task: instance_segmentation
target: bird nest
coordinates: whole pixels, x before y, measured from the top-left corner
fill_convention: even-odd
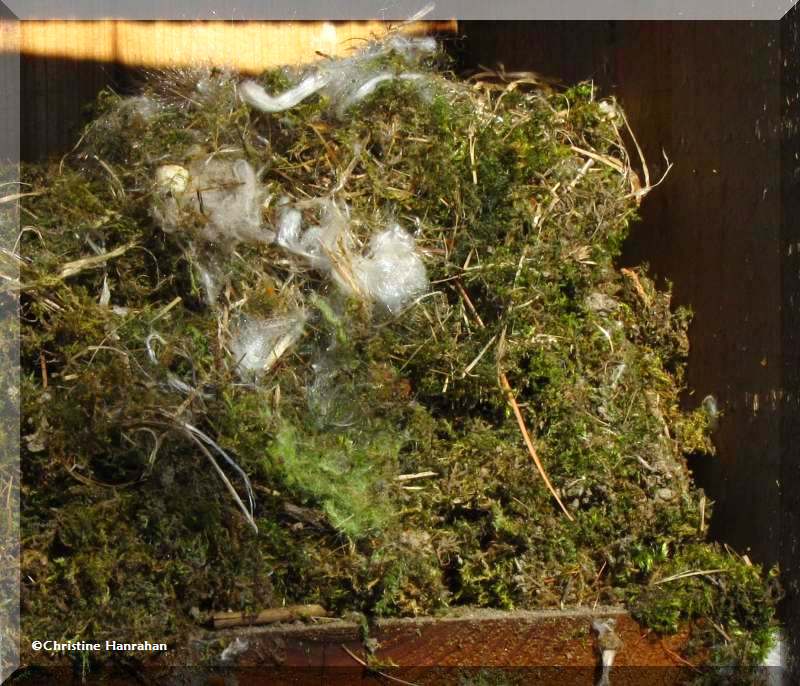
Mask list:
[[[266,72],[253,82],[214,68],[153,74],[134,98],[105,92],[76,149],[58,163],[24,169],[23,224],[16,261],[22,315],[23,515],[23,633],[30,636],[120,638],[184,635],[213,612],[258,610],[287,604],[320,603],[330,613],[361,612],[368,616],[433,614],[454,605],[535,608],[624,603],[647,626],[669,633],[690,622],[699,655],[751,663],[767,650],[774,604],[761,569],[704,538],[711,505],[691,481],[684,456],[714,452],[708,435],[718,412],[712,398],[688,411],[681,407],[689,316],[640,269],[620,269],[615,262],[641,201],[655,185],[619,104],[587,83],[556,89],[527,74],[482,73],[466,80],[455,76],[435,41],[392,34],[347,58]]]

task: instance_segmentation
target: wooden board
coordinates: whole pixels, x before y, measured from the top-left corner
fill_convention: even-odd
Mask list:
[[[170,646],[169,652],[147,658],[135,669],[141,683],[179,683],[178,674],[188,683],[201,672],[208,677],[202,683],[273,684],[448,684],[565,684],[575,686],[595,686],[599,672],[599,657],[592,619],[614,617],[622,646],[615,660],[610,682],[618,686],[646,683],[650,686],[669,686],[685,683],[694,671],[676,656],[688,638],[686,632],[664,639],[643,629],[621,608],[597,608],[510,612],[462,609],[451,616],[380,620],[368,631],[376,646],[372,659],[366,653],[358,624],[340,619],[259,627],[244,627],[200,634]],[[86,683],[123,684],[125,679],[115,680],[113,674],[89,673]],[[187,670],[187,665],[217,665]],[[35,673],[27,684],[40,684]],[[369,659],[374,669],[365,667]]]
[[[240,21],[231,22],[57,21],[22,21],[19,48],[23,55],[67,59],[96,61],[131,66],[157,68],[204,64],[229,67],[242,72],[257,73],[271,66],[311,61],[321,55],[344,56],[370,38],[383,36],[393,25],[382,21],[306,22],[277,21],[273,22]],[[454,32],[455,21],[410,24],[407,29],[413,33],[426,32]]]

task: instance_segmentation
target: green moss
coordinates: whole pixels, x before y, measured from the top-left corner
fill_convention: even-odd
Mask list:
[[[772,646],[774,628],[777,570],[769,571],[770,584],[766,584],[761,568],[712,544],[696,544],[684,547],[649,571],[649,583],[634,592],[633,602],[634,616],[647,626],[661,633],[675,633],[688,622],[693,623],[692,641],[696,650],[710,650],[710,664],[718,666],[760,666]]]
[[[22,234],[22,303],[23,516],[25,634],[55,638],[183,635],[209,612],[319,601],[332,611],[398,616],[431,613],[455,604],[535,608],[630,601],[647,624],[664,631],[715,617],[743,662],[762,653],[773,607],[759,569],[745,570],[702,541],[701,501],[683,460],[686,452],[711,452],[709,413],[682,410],[689,312],[671,307],[669,290],[659,291],[642,269],[621,272],[614,264],[637,210],[623,156],[618,105],[600,102],[588,83],[556,93],[488,83],[467,87],[450,75],[431,72],[424,86],[388,81],[343,117],[325,97],[313,97],[284,114],[255,113],[236,100],[233,80],[214,72],[199,95],[196,74],[177,72],[159,77],[145,89],[147,103],[105,95],[80,147],[64,164],[24,170],[35,195],[24,198],[31,229]],[[204,245],[187,229],[164,234],[153,218],[155,168],[164,163],[188,164],[211,157],[249,159],[272,198],[262,217],[274,225],[279,198],[321,197],[343,184],[336,198],[347,203],[354,243],[363,245],[391,219],[413,230],[433,288],[398,317],[342,292],[318,271],[295,268],[276,244]],[[301,305],[308,319],[303,336],[257,380],[239,378],[229,352],[231,333],[242,317],[284,316]],[[257,534],[249,528],[206,457],[183,427],[188,423],[213,439],[248,475],[255,489]],[[573,520],[563,515],[533,465],[498,377],[507,377],[547,472]],[[725,566],[726,601],[700,577],[658,585],[646,583],[700,564]],[[199,278],[211,265],[220,278],[220,297],[212,307],[205,302]],[[63,276],[63,265],[117,249],[116,256]],[[297,76],[277,69],[260,77],[270,90],[280,90]],[[383,67],[398,70],[403,57],[393,53]],[[241,479],[225,465],[230,482],[241,489]],[[106,285],[110,304],[99,302]]]
[[[277,433],[267,452],[271,459],[283,473],[287,486],[318,501],[333,526],[344,533],[357,538],[386,525],[391,510],[388,498],[389,485],[387,481],[396,470],[397,439],[390,433],[378,433],[363,440],[354,440],[351,435],[326,433],[310,434],[300,437],[291,426],[285,425]],[[379,462],[374,457],[379,454],[383,457]]]

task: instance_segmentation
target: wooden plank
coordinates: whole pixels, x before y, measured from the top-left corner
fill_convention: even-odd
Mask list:
[[[59,21],[22,21],[20,25],[20,52],[31,55],[110,62],[114,61],[114,21],[67,22]]]
[[[21,25],[20,50],[26,55],[55,58],[109,62],[129,66],[158,68],[205,64],[228,67],[246,73],[257,73],[268,67],[312,61],[321,55],[344,56],[370,38],[383,36],[392,24],[380,21],[311,22],[276,21],[272,22],[241,21],[233,22],[51,21],[23,21]],[[419,22],[408,27],[411,33],[445,32],[454,33],[456,25],[455,21],[443,22]]]
[[[574,608],[573,610],[507,611],[462,608],[448,616],[377,620],[369,635],[377,640],[377,658],[381,663],[409,667],[501,667],[596,666],[599,658],[591,622],[597,618],[614,618],[617,632],[624,644],[614,663],[620,666],[672,667],[680,664],[671,653],[679,650],[687,638],[685,633],[662,639],[644,629],[620,607]],[[295,667],[355,665],[354,658],[340,649],[343,644],[358,657],[365,658],[357,623],[339,620],[326,620],[261,627],[240,627],[205,633],[194,638],[168,655],[169,664],[191,663],[202,654],[207,656],[213,645],[224,648],[238,638],[248,646],[237,654],[236,664],[241,667],[269,666]]]
[[[617,652],[610,681],[618,686],[646,683],[655,686],[685,683],[692,672],[677,656],[688,641],[688,630],[664,639],[644,629],[618,606],[534,611],[504,611],[462,608],[447,616],[379,620],[369,628],[369,636],[376,648],[371,657],[365,652],[361,626],[353,621],[334,620],[210,631],[181,639],[165,653],[144,657],[137,669],[148,683],[172,683],[168,677],[186,665],[224,665],[227,676],[239,684],[334,684],[391,683],[365,666],[368,662],[390,677],[414,684],[458,684],[473,683],[566,684],[576,686],[594,686],[598,679],[600,658],[592,620],[613,618],[623,647]],[[102,671],[88,673],[86,683],[125,683]],[[55,669],[68,665],[67,657],[54,657],[48,666]],[[487,679],[486,670],[496,670],[494,679]],[[54,672],[39,674],[52,680]],[[55,682],[39,682],[33,674],[31,684]]]

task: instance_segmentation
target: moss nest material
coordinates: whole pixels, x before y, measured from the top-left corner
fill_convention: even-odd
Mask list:
[[[711,403],[688,412],[681,409],[689,316],[640,269],[619,269],[615,262],[650,180],[634,172],[622,137],[630,137],[622,109],[587,83],[559,90],[497,75],[459,80],[433,41],[392,35],[348,58],[266,72],[253,82],[217,69],[154,74],[135,98],[104,92],[77,148],[57,164],[26,168],[21,255],[23,466],[23,630],[28,637],[144,639],[183,635],[216,610],[252,611],[288,603],[320,603],[333,614],[410,615],[437,613],[455,605],[530,608],[626,603],[653,629],[671,633],[686,622],[720,628],[701,636],[744,662],[757,661],[768,648],[774,601],[760,569],[703,541],[711,505],[692,483],[683,455],[711,451]],[[668,576],[710,569],[726,570],[656,583]]]

